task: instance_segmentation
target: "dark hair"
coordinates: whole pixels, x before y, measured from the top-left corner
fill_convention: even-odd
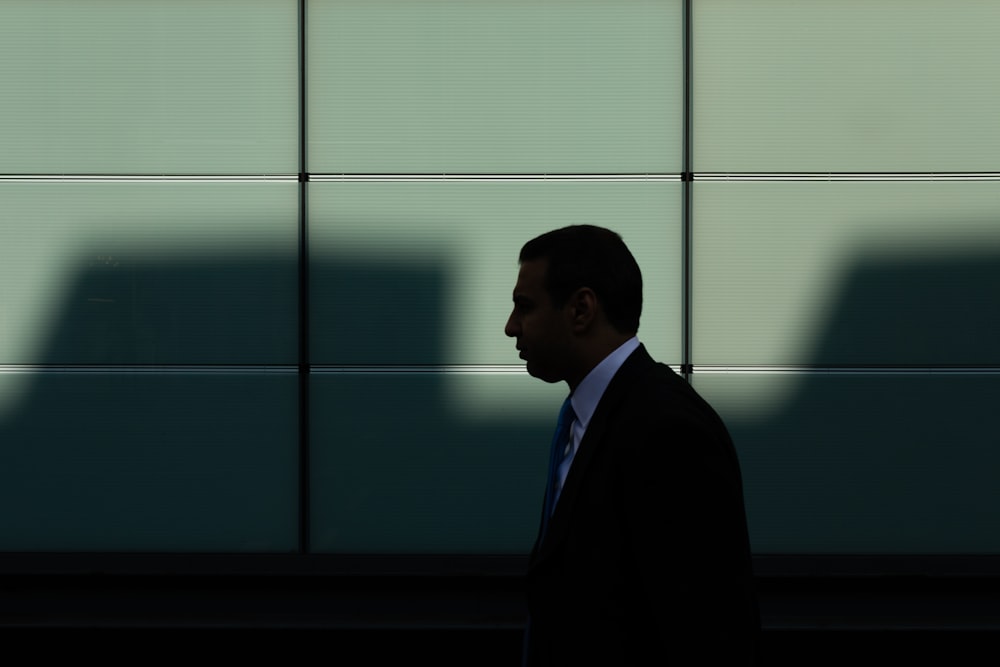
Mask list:
[[[542,259],[548,260],[545,286],[555,307],[559,308],[565,305],[572,294],[581,287],[588,287],[594,291],[609,321],[620,333],[635,334],[638,330],[642,306],[642,277],[638,264],[620,236],[611,230],[591,225],[574,225],[551,231],[530,240],[522,247],[519,258],[520,262]]]

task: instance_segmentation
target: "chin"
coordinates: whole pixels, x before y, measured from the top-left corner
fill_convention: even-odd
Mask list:
[[[556,383],[562,381],[563,378],[549,369],[539,368],[530,362],[526,363],[526,370],[531,376],[548,383]]]

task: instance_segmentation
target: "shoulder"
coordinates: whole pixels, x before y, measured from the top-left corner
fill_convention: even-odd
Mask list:
[[[665,364],[657,362],[651,358],[645,348],[641,346],[625,361],[609,387],[609,391],[620,393],[626,398],[625,404],[631,406],[655,407],[659,410],[692,410],[699,412],[708,406],[687,381]]]
[[[691,441],[713,440],[721,444],[728,444],[730,439],[726,427],[712,406],[683,378],[666,365],[653,360],[644,349],[640,348],[625,363],[609,388],[614,404],[608,406],[611,410],[610,419],[634,432],[644,432],[657,435],[658,441],[669,434],[684,435]],[[675,441],[679,438],[668,438]]]

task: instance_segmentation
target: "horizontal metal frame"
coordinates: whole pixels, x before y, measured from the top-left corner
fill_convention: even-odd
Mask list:
[[[449,181],[656,181],[680,182],[684,181],[721,182],[800,181],[817,182],[864,181],[887,182],[904,181],[925,182],[1000,181],[1000,172],[853,173],[821,172],[751,172],[731,173],[715,172],[673,173],[526,173],[512,174],[464,173],[306,173],[301,174],[221,174],[215,175],[179,174],[0,174],[0,182],[30,182],[47,183],[72,182],[91,183],[95,182],[162,183],[279,182],[284,183],[305,181],[316,182]]]
[[[233,183],[261,182],[295,183],[299,180],[297,174],[249,175],[230,174],[224,175],[172,175],[106,174],[97,175],[91,174],[7,174],[0,176],[0,182],[73,183]]]
[[[537,173],[511,174],[444,173],[410,174],[309,174],[310,182],[401,181],[487,181],[491,182],[526,181],[666,181],[679,182],[683,179],[680,173],[611,174],[559,174]]]
[[[746,181],[915,181],[940,181],[944,182],[965,181],[1000,181],[1000,172],[941,172],[911,173],[868,173],[860,172],[848,173],[826,172],[787,172],[735,173],[707,172],[695,172],[691,177],[695,182]]]
[[[525,365],[383,365],[323,365],[317,364],[310,367],[310,374],[319,376],[326,375],[343,375],[347,374],[362,375],[389,375],[393,374],[404,375],[426,375],[430,374],[453,375],[476,375],[529,376]],[[677,364],[670,367],[676,372],[680,372],[680,368]]]
[[[869,374],[886,375],[899,375],[950,374],[967,375],[1000,374],[1000,365],[974,366],[828,366],[790,365],[786,366],[764,365],[726,365],[716,366],[695,364],[691,371],[697,374],[735,374],[742,373],[765,374],[813,374],[836,375],[865,375]]]
[[[292,364],[284,365],[269,365],[263,364],[249,365],[78,365],[11,364],[0,365],[0,374],[29,373],[110,374],[150,374],[154,375],[169,374],[294,374],[298,372],[298,367]]]
[[[486,375],[529,375],[524,364],[504,365],[385,365],[314,364],[309,371],[316,375],[329,374],[461,374]],[[669,365],[676,372],[680,372],[680,365]]]
[[[0,374],[68,373],[87,374],[296,374],[303,370],[302,366],[290,364],[134,364],[85,365],[63,364],[0,364]],[[1000,375],[1000,365],[964,366],[853,366],[789,365],[701,365],[695,364],[683,370],[695,374],[794,374],[841,375]],[[416,364],[412,365],[332,364],[308,364],[304,370],[313,375],[336,374],[454,374],[477,375],[528,375],[525,365],[511,364],[480,365],[476,364]],[[680,364],[667,365],[676,372],[681,372]]]

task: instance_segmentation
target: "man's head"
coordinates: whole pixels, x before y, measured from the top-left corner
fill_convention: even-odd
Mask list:
[[[566,380],[573,388],[598,363],[619,345],[637,332],[642,304],[642,279],[638,265],[619,235],[607,229],[588,225],[566,227],[546,233],[526,243],[520,253],[521,268],[514,292],[514,307],[505,329],[506,335],[517,338],[517,346],[527,363],[529,373],[548,382]]]

